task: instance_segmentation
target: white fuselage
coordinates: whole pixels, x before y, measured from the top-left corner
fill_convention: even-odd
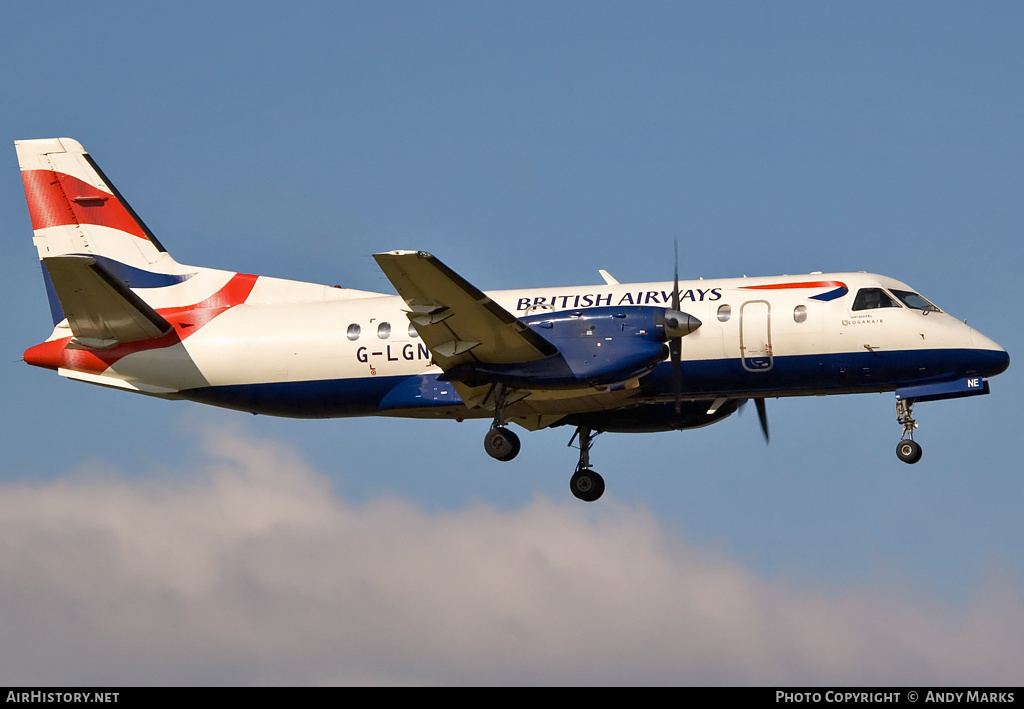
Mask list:
[[[679,283],[679,309],[698,318],[703,326],[683,339],[683,395],[690,399],[760,395],[779,396],[854,391],[886,391],[913,380],[955,376],[970,370],[969,352],[1004,353],[1000,347],[964,323],[944,313],[901,307],[853,310],[854,296],[861,288],[911,289],[894,279],[860,272],[755,278],[698,280]],[[439,370],[406,318],[408,307],[399,297],[281,281],[261,277],[246,301],[223,312],[174,346],[129,353],[93,375],[142,384],[139,390],[180,392],[183,397],[258,412],[305,416],[357,415],[374,412],[398,381],[417,376],[434,387]],[[500,291],[487,294],[517,317],[548,310],[569,311],[595,306],[670,305],[673,284],[659,282]],[[436,411],[426,402],[382,408],[379,413],[406,415],[474,416],[443,383],[433,392]],[[552,394],[539,410],[549,413],[585,410],[591,405],[579,397]],[[816,299],[833,281],[844,284],[848,292],[825,301]],[[648,390],[636,394],[651,402],[669,392]],[[217,390],[238,393],[218,402]],[[290,293],[296,300],[282,303],[282,295]],[[294,405],[283,402],[301,391]]]

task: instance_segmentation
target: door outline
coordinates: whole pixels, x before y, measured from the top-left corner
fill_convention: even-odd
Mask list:
[[[740,315],[740,352],[742,365],[747,371],[756,372],[766,372],[772,369],[774,365],[771,334],[771,303],[766,300],[745,301],[741,306]]]

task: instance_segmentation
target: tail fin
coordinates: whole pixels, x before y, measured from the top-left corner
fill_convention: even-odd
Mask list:
[[[181,265],[173,259],[77,141],[67,138],[15,141],[25,192],[55,328],[49,342],[74,335],[76,345],[100,350],[120,344],[160,339],[173,326],[165,317],[183,310],[203,309],[207,320],[226,308],[245,302],[318,302],[355,297],[360,293],[315,284],[260,277],[244,274],[219,269]]]
[[[77,141],[67,138],[37,140],[16,141],[16,147],[29,209],[40,258],[71,253],[104,253],[137,267],[158,263],[167,252]]]
[[[55,325],[66,317],[47,261],[68,256],[89,256],[128,287],[149,288],[173,285],[188,279],[195,271],[175,262],[154,235],[76,140],[66,138],[19,141],[15,143],[31,219]]]

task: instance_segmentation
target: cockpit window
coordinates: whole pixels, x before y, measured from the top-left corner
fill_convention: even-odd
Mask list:
[[[892,292],[904,305],[910,308],[927,312],[942,312],[937,307],[918,294],[913,292],[893,289]]]
[[[898,303],[885,291],[880,288],[864,288],[859,290],[855,299],[853,306],[853,311],[862,310],[867,310],[880,308],[899,307]]]

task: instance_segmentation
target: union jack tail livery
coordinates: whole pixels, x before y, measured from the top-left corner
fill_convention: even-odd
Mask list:
[[[197,270],[181,266],[169,254],[77,141],[67,138],[15,142],[24,187],[55,326],[66,320],[78,337],[97,344],[108,340],[133,341],[162,335],[168,326],[152,311],[152,306],[185,305],[193,295],[186,287],[155,296],[150,304],[145,294],[185,283],[197,274]]]
[[[860,272],[622,284],[602,269],[602,284],[485,293],[426,251],[391,251],[373,256],[398,296],[183,265],[175,261],[77,141],[61,137],[15,143],[54,325],[49,338],[25,351],[24,361],[77,380],[168,399],[182,399],[254,413],[295,417],[397,416],[418,418],[490,420],[483,447],[497,461],[512,461],[521,448],[511,422],[529,431],[570,425],[580,454],[569,488],[577,498],[593,502],[604,492],[604,479],[591,467],[590,452],[596,433],[689,430],[723,420],[752,398],[767,440],[767,398],[894,391],[898,424],[903,428],[896,455],[909,464],[921,459],[913,411],[914,403],[988,394],[989,378],[1007,369],[1010,357],[999,345],[893,278]]]
[[[182,342],[224,311],[250,300],[258,280],[257,276],[178,264],[77,141],[68,138],[15,141],[23,183],[55,330],[47,341],[25,352],[25,362],[53,369],[70,378],[152,394],[168,395],[184,387],[207,384],[181,346]],[[324,287],[275,279],[263,279],[264,299],[322,300]],[[138,354],[160,355],[164,366],[152,369]]]

